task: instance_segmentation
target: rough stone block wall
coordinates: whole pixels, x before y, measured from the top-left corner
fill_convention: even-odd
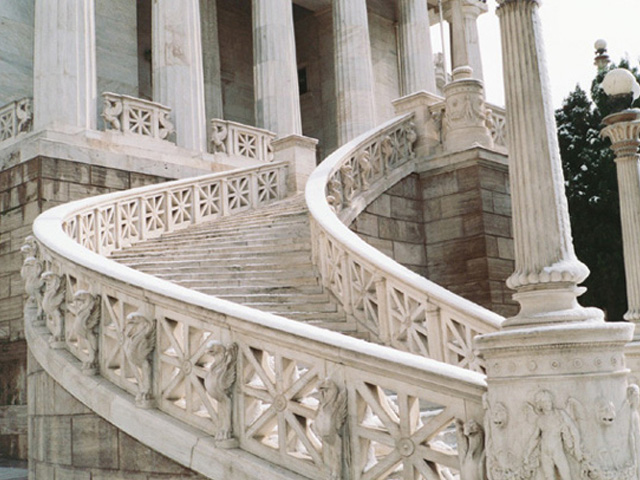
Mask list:
[[[0,389],[0,456],[24,458],[26,446],[26,418],[19,422],[26,399],[26,361],[22,313],[23,309],[23,283],[19,273],[23,259],[20,250],[26,236],[31,235],[31,224],[40,213],[56,205],[91,196],[140,186],[167,180],[163,177],[153,176],[98,166],[43,157],[37,157],[26,162],[4,170],[0,172]],[[14,417],[19,421],[8,421],[7,417]]]
[[[29,441],[31,446],[29,454],[30,480],[72,479],[77,480],[155,480],[202,479],[205,478],[181,466],[148,448],[89,410],[54,381],[30,355],[28,362],[28,383]]]
[[[449,167],[425,173],[421,176],[428,278],[458,294],[505,316],[517,314],[517,304],[511,299],[512,293],[503,282],[514,271],[514,258],[508,173],[507,167],[497,163],[479,160],[462,167]]]
[[[426,276],[427,270],[425,247],[423,239],[423,219],[420,186],[418,175],[414,174],[407,177],[396,184],[369,205],[356,219],[349,228],[359,235],[365,241],[403,265],[421,275]]]

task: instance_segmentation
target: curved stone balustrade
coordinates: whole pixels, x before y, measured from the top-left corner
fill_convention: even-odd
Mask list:
[[[478,371],[483,371],[482,363],[473,351],[473,338],[477,335],[496,331],[503,320],[501,316],[462,298],[410,271],[369,245],[348,229],[347,225],[374,199],[415,170],[415,155],[412,147],[417,137],[411,114],[392,120],[344,145],[325,160],[312,174],[306,187],[306,200],[312,218],[314,259],[322,276],[324,284],[340,301],[347,312],[353,315],[363,328],[388,345],[444,362]]]
[[[212,297],[130,269],[104,257],[115,249],[224,215],[259,207],[284,196],[285,165],[272,165],[151,186],[70,203],[45,212],[34,222],[34,237],[22,248],[26,258],[22,272],[29,296],[25,311],[27,341],[35,358],[56,381],[96,413],[161,454],[211,478],[324,479],[328,478],[381,479],[401,475],[405,478],[450,478],[460,466],[456,453],[439,434],[452,425],[481,420],[485,384],[483,375],[415,355],[376,345]]]

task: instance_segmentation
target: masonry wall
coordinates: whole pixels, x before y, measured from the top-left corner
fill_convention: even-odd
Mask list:
[[[23,259],[20,250],[26,237],[31,234],[31,224],[38,214],[54,206],[74,200],[99,194],[122,190],[167,180],[168,178],[43,157],[37,157],[26,162],[0,172],[0,457],[5,456],[24,458],[26,451],[26,420],[24,407],[26,400],[26,349],[22,316],[23,308],[23,283],[19,273]]]
[[[364,240],[402,265],[426,277],[427,267],[425,247],[423,239],[424,224],[423,219],[420,182],[417,174],[413,174],[400,181],[375,200],[355,219],[350,228]]]
[[[359,215],[350,228],[365,241],[413,271],[464,297],[504,316],[515,315],[519,309],[511,297],[513,292],[506,287],[505,281],[514,270],[514,259],[508,174],[507,165],[484,157],[485,153],[477,150],[454,155],[441,161],[444,166],[409,176],[395,185],[373,202]]]
[[[478,157],[479,151],[474,158],[421,174],[428,278],[462,296],[505,316],[515,315],[518,309],[516,303],[510,298],[513,292],[506,287],[505,280],[515,270],[508,172],[507,166],[496,162],[484,160]]]
[[[148,448],[92,412],[79,402],[54,381],[30,355],[28,360],[29,422],[29,439],[31,447],[29,458],[30,480],[72,479],[77,480],[155,480],[202,479],[205,478],[181,466]]]

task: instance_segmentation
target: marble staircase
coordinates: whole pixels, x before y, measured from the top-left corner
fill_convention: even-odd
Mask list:
[[[311,237],[308,214],[303,196],[299,195],[272,204],[258,211],[249,212],[160,237],[113,253],[110,258],[129,267],[165,280],[232,302],[345,333],[355,334],[355,324],[321,284],[320,278],[312,262]]]

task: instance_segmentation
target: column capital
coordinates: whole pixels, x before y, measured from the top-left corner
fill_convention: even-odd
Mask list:
[[[634,159],[638,159],[638,147],[640,147],[640,109],[630,109],[607,116],[602,122],[606,125],[601,132],[601,136],[607,138],[611,141],[611,148],[616,155],[616,162],[624,158]]]

